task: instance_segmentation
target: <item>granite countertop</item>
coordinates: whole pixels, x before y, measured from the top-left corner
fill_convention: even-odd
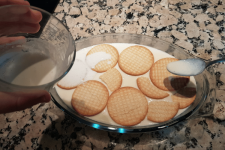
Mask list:
[[[225,149],[225,111],[225,98],[223,94],[225,89],[225,64],[218,64],[214,67],[217,83],[217,93],[216,102],[213,115],[209,117],[196,118],[176,124],[175,126],[155,132],[132,134],[124,134],[102,131],[82,124],[66,115],[52,102],[45,104],[39,104],[29,109],[22,111],[5,114],[0,114],[0,149],[13,149],[17,150],[28,149],[37,149],[41,150],[50,149],[71,149],[96,150],[103,149],[107,150],[128,149],[159,150],[163,149],[180,150],[188,149],[205,150],[216,149],[214,150]],[[145,0],[61,0],[55,11],[55,16],[61,20],[68,28],[72,34],[75,40],[81,39],[93,35],[97,35],[105,33],[133,33],[153,36],[178,45],[188,50],[194,55],[207,60],[214,60],[218,58],[224,57],[225,45],[225,0],[157,0],[155,1]]]

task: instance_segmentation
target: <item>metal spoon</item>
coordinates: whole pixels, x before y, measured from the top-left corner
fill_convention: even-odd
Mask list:
[[[172,73],[176,75],[185,76],[194,76],[199,74],[204,71],[207,67],[215,63],[217,63],[225,61],[225,59],[220,59],[212,61],[207,63],[205,62],[201,59],[196,58],[192,58],[192,59],[179,60],[179,61],[172,62],[167,65],[167,70]]]

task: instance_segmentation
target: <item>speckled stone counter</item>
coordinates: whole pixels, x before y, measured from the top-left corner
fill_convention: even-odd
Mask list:
[[[123,149],[128,150],[132,149],[155,150],[163,150],[167,149],[176,150],[192,149],[199,150],[220,150],[225,149],[225,109],[225,83],[225,64],[218,64],[214,67],[217,83],[217,94],[214,114],[209,117],[197,118],[182,122],[172,127],[158,131],[149,133],[127,134],[114,133],[103,131],[86,126],[72,119],[59,109],[52,102],[45,104],[40,104],[23,111],[0,115],[0,149],[13,149],[17,150],[30,149],[37,149],[42,150],[49,149],[56,150],[60,149],[107,150],[119,150]],[[93,35],[108,33],[133,33],[153,36],[178,45],[186,49],[194,55],[207,60],[214,60],[218,58],[224,57],[225,45],[225,0],[157,0],[155,1],[145,0],[66,0],[61,0],[55,12],[55,16],[61,20],[68,28],[76,41],[77,40]]]

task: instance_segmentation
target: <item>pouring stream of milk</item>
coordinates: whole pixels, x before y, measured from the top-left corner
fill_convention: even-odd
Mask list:
[[[167,66],[167,70],[172,73],[177,75],[186,76],[194,76],[199,74],[204,71],[205,67],[206,69],[206,64],[203,60],[195,58],[190,59],[182,60],[181,60],[169,63]]]

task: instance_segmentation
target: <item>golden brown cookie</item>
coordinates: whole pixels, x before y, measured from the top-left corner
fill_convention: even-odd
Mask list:
[[[153,85],[147,77],[141,77],[137,78],[137,83],[138,87],[142,93],[150,98],[157,99],[162,99],[169,96],[169,94],[164,91],[159,89]]]
[[[191,87],[186,87],[178,91],[173,95],[171,96],[173,101],[176,102],[180,103],[179,104],[179,108],[182,109],[187,107],[193,103],[195,99],[196,95],[196,89]]]
[[[146,47],[135,45],[137,46],[132,46],[127,48],[121,52],[118,63],[121,70],[130,75],[134,75],[135,76],[144,74],[149,71],[151,67],[154,62],[154,57],[152,53],[149,49],[145,48]]]
[[[177,113],[179,109],[179,103],[175,102],[161,101],[151,101],[148,106],[148,110],[147,119],[151,121],[156,122],[158,123],[167,121],[173,118]]]
[[[92,116],[97,114],[104,110],[104,107],[105,109],[109,97],[109,93],[107,88],[105,85],[98,81],[90,80],[78,86],[73,93],[71,103],[73,108],[80,114],[86,116]]]
[[[141,122],[145,117],[147,113],[147,111],[148,103],[146,98],[139,90],[132,87],[123,87],[113,92],[109,98],[107,106],[110,117],[117,123],[124,126],[132,126],[137,124]]]
[[[122,76],[119,71],[115,68],[111,68],[113,69],[110,69],[102,75],[99,77],[102,81],[106,83],[110,91],[112,92],[116,90],[121,87],[122,83]]]
[[[171,73],[167,70],[167,64],[171,62],[177,61],[179,59],[171,58],[163,58],[154,63],[150,70],[150,78],[153,84],[157,87],[162,90],[168,91],[172,91],[180,89],[184,87],[188,84],[189,80],[190,77],[178,76]]]
[[[108,69],[112,68],[117,64],[119,56],[119,54],[117,50],[114,46],[107,44],[100,44],[102,45],[98,45],[94,47],[88,52],[86,56],[90,55],[97,52],[104,52],[111,55],[111,59],[107,60],[100,61],[97,65],[94,66],[96,67],[91,69],[93,70],[100,73],[103,72],[107,71]]]

